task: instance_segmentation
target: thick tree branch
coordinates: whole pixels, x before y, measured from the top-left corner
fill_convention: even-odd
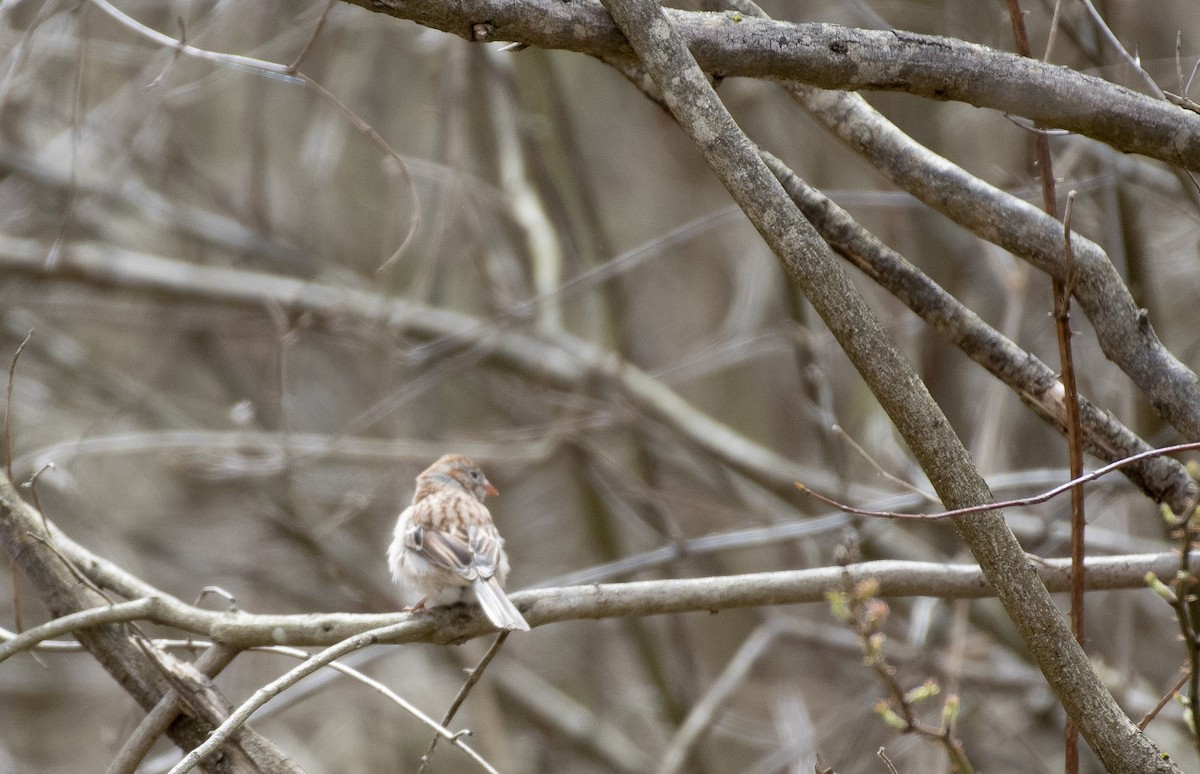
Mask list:
[[[731,13],[701,13],[669,9],[665,11],[704,71],[719,75],[795,80],[825,89],[902,91],[938,100],[956,100],[1026,117],[1042,125],[1064,129],[1098,139],[1122,151],[1138,153],[1200,171],[1200,115],[1064,67],[1049,65],[960,40],[898,31],[870,31],[817,23],[796,24]],[[606,13],[597,3],[544,0],[346,0],[369,10],[403,18],[474,41],[514,41],[543,48],[569,50],[611,60],[635,61],[633,53]]]
[[[166,694],[152,710],[148,712],[131,735],[127,739],[109,765],[105,774],[134,774],[149,751],[170,725],[180,714],[180,703],[183,699],[177,687]],[[234,660],[240,651],[236,649],[218,645],[207,649],[192,663],[195,669],[206,677],[213,678]]]

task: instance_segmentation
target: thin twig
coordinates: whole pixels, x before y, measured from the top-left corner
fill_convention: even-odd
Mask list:
[[[21,488],[29,488],[34,505],[41,517],[42,525],[46,535],[50,535],[50,530],[47,517],[41,503],[37,487],[37,483],[43,474],[56,468],[56,463],[52,461],[48,461],[38,468],[28,480],[21,484]]]
[[[1139,722],[1138,728],[1144,731],[1148,726],[1169,703],[1170,703],[1190,677],[1190,670],[1185,669],[1184,672],[1172,687],[1164,694],[1156,705],[1151,710],[1147,712]]]
[[[1065,270],[1063,280],[1054,280],[1056,330],[1058,337],[1066,413],[1067,436],[1070,458],[1071,478],[1078,478],[1083,473],[1083,455],[1078,395],[1071,345],[1072,332],[1070,328],[1070,300],[1075,278],[1071,238],[1071,220],[1076,192],[1072,190],[1068,193],[1064,216]],[[1084,639],[1083,580],[1084,542],[1086,519],[1084,507],[1084,490],[1081,485],[1071,489],[1071,519],[1072,527],[1071,550],[1073,574],[1071,601],[1071,621],[1074,634],[1082,646]]]
[[[78,54],[72,87],[68,173],[68,183],[66,189],[66,202],[62,209],[56,236],[47,251],[45,260],[48,267],[57,267],[63,256],[63,246],[67,240],[70,226],[74,219],[80,192],[78,183],[80,150],[84,122],[81,118],[81,106],[84,90],[84,78],[89,69],[86,61],[88,37],[80,33],[76,46]],[[85,24],[89,6],[82,8],[74,23],[81,25]]]
[[[889,472],[876,460],[852,437],[838,424],[833,424],[831,428],[832,432],[838,435],[883,477],[904,489],[918,495],[932,503],[940,503],[939,499],[934,493],[928,492]]]
[[[326,665],[330,669],[370,688],[398,706],[402,710],[423,721],[428,719],[415,706],[382,683],[366,675],[358,669],[338,660]],[[225,649],[223,645],[209,641],[189,639],[168,639],[158,638],[151,641],[152,646],[161,649],[181,649],[188,650],[203,649],[207,652]],[[247,651],[283,655],[295,660],[306,661],[313,655],[298,647],[271,645],[246,648]],[[37,650],[78,653],[85,648],[78,641],[56,640],[44,641],[34,646]],[[14,640],[17,634],[0,628],[0,642]],[[466,749],[465,743],[456,739],[452,744]],[[198,664],[200,671],[209,675],[209,670]]]
[[[7,384],[5,410],[5,426],[4,430],[6,455],[5,470],[8,480],[13,481],[13,473],[12,408],[15,372],[18,360],[25,347],[30,341],[34,332],[31,328],[26,336],[16,349],[10,361]]]
[[[769,621],[756,628],[742,643],[701,699],[695,703],[669,745],[656,770],[656,774],[677,774],[688,769],[688,763],[696,746],[717,720],[718,716],[728,705],[737,690],[745,685],[751,670],[773,646],[782,632],[782,625],[777,621]]]
[[[340,657],[384,640],[396,630],[405,628],[410,624],[407,621],[376,628],[344,640],[314,655],[310,659],[259,689],[214,730],[205,742],[191,751],[175,766],[170,770],[169,774],[185,774],[201,763],[248,721],[251,715],[270,700],[315,671],[327,666]],[[495,773],[495,769],[476,753],[458,742],[458,736],[412,706],[410,711],[444,738],[461,749],[484,770]]]
[[[441,725],[447,728],[471,690],[478,682],[487,666],[498,653],[506,640],[510,632],[506,630],[501,631],[480,661],[470,672],[468,678],[460,689],[441,721]],[[427,750],[423,756],[417,774],[424,774],[441,737],[435,734]],[[459,736],[470,732],[460,732]]]
[[[63,553],[53,540],[53,536],[48,530],[46,535],[40,535],[33,532],[26,532],[29,537],[41,543],[59,559],[79,582],[104,598],[109,605],[116,604],[109,595],[87,576],[82,571],[72,560]],[[43,514],[43,523],[47,523],[45,519]]]
[[[1141,65],[1139,59],[1131,54],[1120,41],[1096,8],[1091,0],[1081,0],[1083,6],[1105,40],[1115,49],[1117,53],[1143,81],[1147,86],[1151,94],[1160,98],[1163,96],[1161,89],[1149,74]]]
[[[797,489],[822,502],[844,512],[879,518],[931,521],[1044,503],[1070,491],[1077,486],[1090,482],[1140,460],[1181,452],[1200,449],[1200,442],[1191,442],[1146,451],[1121,459],[1073,479],[1038,495],[955,509],[938,513],[904,513],[856,508],[837,501],[817,492],[800,482],[794,484]]]
[[[1070,227],[1073,204],[1076,192],[1072,190],[1068,195],[1064,215],[1065,268],[1063,278],[1052,278],[1052,288],[1056,334],[1060,357],[1061,381],[1064,391],[1069,462],[1072,478],[1076,478],[1083,473],[1083,449],[1078,390],[1072,354],[1070,319],[1070,301],[1075,279]],[[1071,489],[1071,539],[1072,581],[1070,619],[1073,634],[1082,647],[1085,639],[1084,612],[1084,557],[1086,518],[1084,503],[1084,487],[1076,486]],[[1064,774],[1077,774],[1079,767],[1078,733],[1073,719],[1068,717],[1064,730]]]
[[[400,244],[388,259],[376,269],[376,274],[381,274],[397,262],[414,239],[422,221],[420,202],[416,189],[415,181],[408,166],[398,152],[393,149],[375,129],[319,83],[303,73],[296,72],[295,75],[341,112],[356,128],[370,139],[397,164],[398,169],[406,182],[412,203],[412,213],[409,228]]]
[[[91,0],[91,2],[120,24],[164,47],[168,48],[178,53],[211,62],[266,75],[292,82],[300,82],[292,75],[290,66],[245,56],[211,51],[195,47],[175,39],[139,22],[114,6],[106,0]]]
[[[1191,571],[1189,563],[1192,555],[1196,505],[1200,500],[1200,493],[1193,500],[1193,507],[1182,515],[1178,528],[1181,545],[1179,551],[1179,568],[1176,575],[1174,608],[1187,655],[1188,708],[1192,718],[1191,728],[1193,736],[1193,745],[1200,751],[1200,727],[1196,724],[1200,715],[1200,641],[1197,637],[1197,628],[1193,607],[1195,600],[1196,574]]]
[[[337,0],[327,0],[326,5],[322,11],[317,23],[314,27],[309,39],[301,51],[288,67],[289,71],[295,73],[311,51],[315,45],[327,22],[329,15]]]
[[[5,471],[9,481],[13,481],[12,406],[15,371],[19,357],[35,331],[31,328],[25,337],[15,350],[9,366],[5,406],[4,436],[5,448]],[[18,565],[14,562],[10,564],[11,596],[15,629],[19,632],[23,630],[23,625],[19,587]]]
[[[414,180],[408,166],[403,159],[383,138],[378,132],[314,79],[296,69],[314,44],[325,24],[329,8],[325,9],[304,48],[293,63],[288,65],[240,55],[221,53],[195,47],[164,34],[132,18],[105,0],[91,0],[96,6],[125,27],[177,53],[207,61],[230,66],[293,83],[304,84],[335,107],[357,128],[396,162],[407,184],[412,204],[412,215],[407,233],[399,246],[377,271],[382,271],[397,261],[415,237],[421,221],[421,211]]]
[[[1055,0],[1053,12],[1048,31],[1046,45],[1041,61],[1044,63],[1049,63],[1054,45],[1061,26],[1061,13],[1063,4],[1063,0]]]
[[[852,630],[858,640],[865,665],[872,669],[886,696],[877,702],[875,710],[887,724],[905,734],[912,734],[938,743],[945,752],[952,771],[956,774],[972,774],[974,769],[966,755],[962,742],[951,731],[959,700],[955,695],[948,695],[943,704],[941,725],[936,726],[920,719],[915,704],[942,691],[935,680],[927,680],[923,686],[905,691],[896,676],[897,669],[888,661],[884,651],[885,642],[884,625],[889,612],[889,606],[878,597],[879,585],[875,579],[856,580],[846,568],[842,574],[842,588],[827,595],[832,614]]]

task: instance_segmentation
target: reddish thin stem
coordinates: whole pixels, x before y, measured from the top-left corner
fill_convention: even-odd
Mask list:
[[[1200,450],[1200,442],[1190,442],[1156,449],[1152,449],[1121,459],[1083,475],[1078,476],[1063,484],[1031,497],[1007,500],[967,507],[931,514],[920,513],[916,514],[856,508],[836,501],[813,490],[800,482],[795,482],[796,488],[822,502],[844,512],[878,518],[933,521],[1004,509],[1041,504],[1061,495],[1083,484],[1088,483],[1140,460],[1186,451]]]

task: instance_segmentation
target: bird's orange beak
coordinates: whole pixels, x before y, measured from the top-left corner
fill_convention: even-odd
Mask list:
[[[498,490],[489,482],[485,485],[485,492],[489,495],[494,496],[498,496],[499,494]]]

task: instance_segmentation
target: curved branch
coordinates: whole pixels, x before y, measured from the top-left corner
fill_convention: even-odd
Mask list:
[[[831,24],[782,22],[732,13],[705,13],[666,9],[666,14],[704,70],[719,75],[796,80],[826,89],[902,91],[937,100],[954,100],[1024,116],[1042,125],[1064,129],[1098,139],[1122,151],[1138,153],[1200,171],[1200,115],[1088,75],[956,39],[897,31],[860,30]],[[503,40],[588,54],[608,60],[637,61],[627,43],[600,4],[547,0],[345,0],[368,10],[409,20],[474,41]]]
[[[301,664],[259,689],[227,717],[221,723],[204,742],[188,752],[180,762],[170,770],[170,774],[185,774],[214,752],[232,736],[242,729],[252,714],[273,698],[305,677],[331,664],[338,658],[385,640],[392,630],[404,624],[394,624],[366,631],[336,643],[320,653],[310,657]],[[437,734],[451,742],[458,736],[422,713],[410,703],[405,709],[418,715],[425,724],[435,729]],[[474,751],[463,745],[457,745],[484,770],[496,774],[496,770]]]

